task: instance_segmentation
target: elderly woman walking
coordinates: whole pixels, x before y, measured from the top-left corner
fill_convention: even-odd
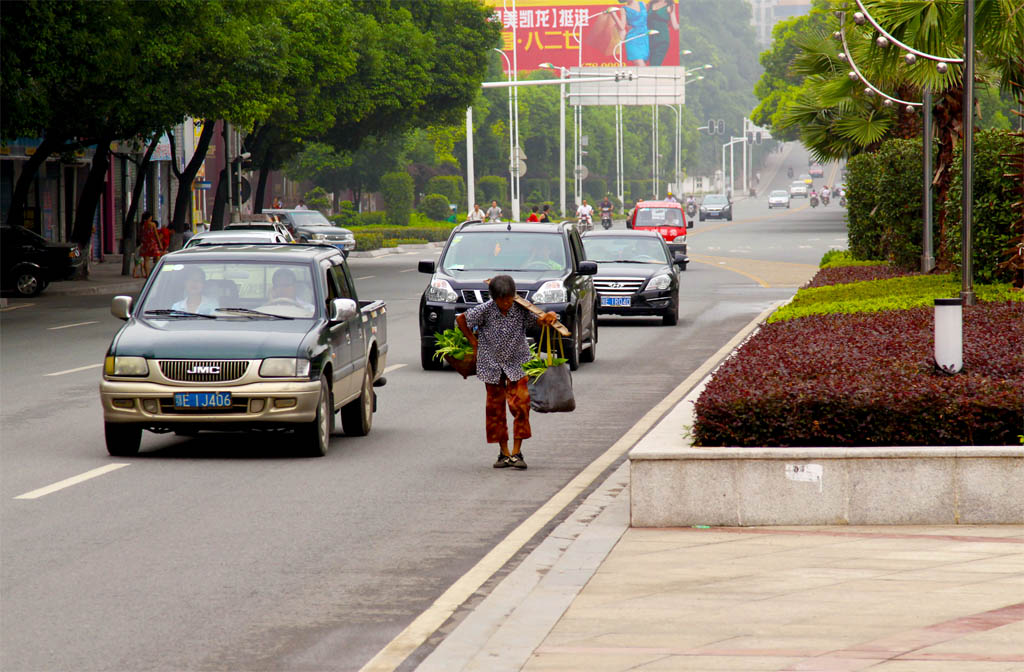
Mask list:
[[[507,275],[498,275],[491,279],[489,286],[491,299],[457,316],[456,322],[474,348],[477,355],[477,375],[486,385],[485,421],[487,443],[499,443],[500,453],[493,467],[526,469],[527,465],[521,450],[522,441],[531,437],[529,418],[530,400],[526,376],[521,366],[532,358],[526,339],[526,329],[534,324],[553,325],[558,316],[552,311],[537,315],[515,303],[516,289],[514,279]],[[506,404],[513,417],[513,448],[509,452]]]

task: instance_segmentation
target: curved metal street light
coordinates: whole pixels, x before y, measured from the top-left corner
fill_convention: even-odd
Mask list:
[[[616,137],[616,190],[619,201],[623,208],[625,207],[624,200],[623,156],[624,150],[622,122],[622,107],[617,98],[615,107],[616,113],[615,119]],[[658,30],[651,30],[619,41],[613,48],[613,53],[620,68],[622,67],[622,46],[631,41],[659,34]]]

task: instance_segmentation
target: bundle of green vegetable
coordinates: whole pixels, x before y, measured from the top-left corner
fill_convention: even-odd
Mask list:
[[[435,359],[441,359],[446,356],[456,360],[462,360],[473,352],[473,348],[469,341],[460,329],[454,328],[450,328],[435,335],[435,339],[437,346],[434,356]]]
[[[550,367],[558,366],[567,362],[567,358],[558,357],[548,354],[538,354],[536,345],[531,345],[530,347],[533,358],[521,366],[530,380],[535,381]]]

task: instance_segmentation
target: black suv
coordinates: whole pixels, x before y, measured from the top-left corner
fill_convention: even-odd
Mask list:
[[[420,260],[419,271],[433,275],[420,301],[421,364],[425,370],[441,369],[444,364],[433,358],[436,347],[435,334],[455,326],[455,315],[490,299],[485,280],[504,273],[513,277],[519,294],[545,310],[554,311],[571,336],[563,340],[564,351],[571,369],[576,371],[581,361],[594,361],[598,337],[597,314],[597,298],[592,277],[597,271],[597,263],[588,261],[575,223],[490,223],[468,222],[456,227],[452,232],[438,261]]]
[[[13,288],[19,295],[27,297],[35,296],[45,289],[50,282],[55,281],[72,279],[82,266],[83,259],[77,245],[65,243],[52,243],[41,236],[23,227],[1,226],[0,231],[0,256],[2,256],[2,288]]]

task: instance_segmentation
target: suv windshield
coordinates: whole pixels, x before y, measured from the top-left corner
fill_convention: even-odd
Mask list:
[[[637,214],[635,222],[635,226],[658,227],[662,226],[675,227],[683,227],[682,210],[674,208],[652,207],[642,207]]]
[[[333,226],[329,220],[319,211],[309,210],[311,211],[292,211],[291,216],[296,226],[305,226],[314,225]]]
[[[555,233],[502,231],[498,232],[459,232],[453,237],[444,256],[442,267],[446,272],[476,270],[499,271],[552,270],[560,271],[566,269],[566,256],[562,235]]]
[[[309,268],[303,265],[278,263],[248,262],[213,262],[183,261],[162,264],[141,305],[142,314],[151,316],[188,317],[199,315],[217,317],[312,318],[316,312],[312,278]]]
[[[624,236],[620,237],[588,237],[583,238],[587,259],[598,262],[626,262],[663,264],[668,263],[668,258],[661,240],[653,238]]]

